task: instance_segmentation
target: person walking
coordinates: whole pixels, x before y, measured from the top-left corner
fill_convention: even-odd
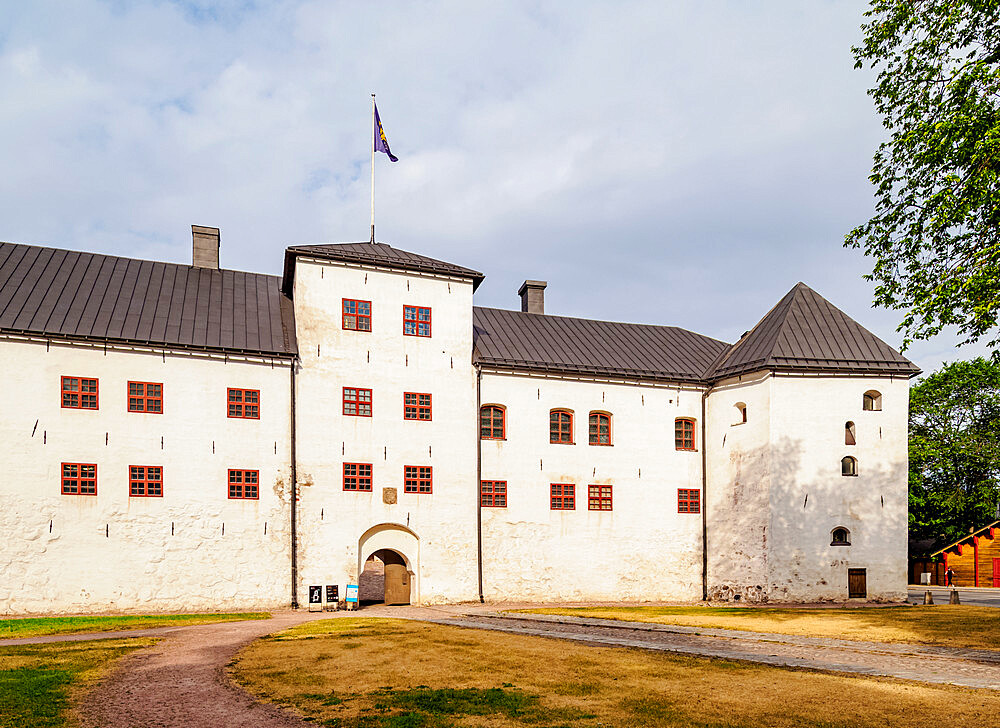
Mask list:
[[[950,565],[945,572],[946,580],[946,585],[950,587],[954,587],[954,576],[955,572]]]

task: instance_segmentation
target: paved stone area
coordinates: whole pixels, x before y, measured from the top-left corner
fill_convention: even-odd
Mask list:
[[[962,604],[976,606],[1000,607],[1000,588],[972,587],[959,587],[957,589]],[[923,605],[924,593],[929,588],[932,592],[933,598],[936,605],[949,604],[950,588],[933,586],[929,587],[923,586],[910,586],[908,590],[908,603]]]

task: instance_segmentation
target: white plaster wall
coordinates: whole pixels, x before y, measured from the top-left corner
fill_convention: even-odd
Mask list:
[[[508,507],[483,509],[484,596],[496,600],[693,600],[701,597],[701,515],[677,513],[677,488],[701,488],[701,453],[674,450],[674,419],[691,416],[700,426],[700,392],[696,390],[486,373],[482,377],[481,402],[507,407],[507,440],[482,440],[482,479],[508,481]],[[575,445],[549,444],[549,412],[554,407],[574,410]],[[588,420],[591,410],[611,412],[613,447],[588,445]],[[550,483],[575,483],[577,508],[571,512],[550,510]],[[588,484],[613,484],[613,511],[588,511]]]
[[[290,597],[288,482],[289,472],[289,370],[286,362],[251,363],[167,353],[141,353],[1,339],[0,367],[6,373],[0,384],[0,439],[4,446],[4,467],[0,472],[0,532],[3,542],[0,576],[0,613],[18,613],[242,609],[288,605]],[[98,377],[100,392],[99,411],[60,408],[60,376]],[[97,496],[61,495],[61,462],[97,463]],[[158,415],[127,412],[127,381],[163,382],[164,412]],[[129,498],[128,465],[163,466],[163,498]],[[252,388],[261,390],[261,420],[227,419],[226,387]],[[260,470],[260,500],[228,500],[227,470],[231,467]]]
[[[373,526],[389,522],[411,529],[419,543],[419,562],[415,572],[415,600],[426,603],[477,599],[476,528],[476,431],[475,381],[471,364],[472,284],[468,281],[297,259],[294,295],[301,368],[297,377],[299,514],[300,531],[299,568],[301,589],[310,584],[357,583],[360,537]],[[341,327],[342,298],[372,301],[372,332],[343,331]],[[370,494],[342,491],[343,462],[373,463],[373,490]],[[365,387],[373,390],[373,417],[367,418],[342,415],[342,387]],[[432,307],[432,337],[403,336],[403,304]],[[403,465],[433,466],[433,494],[403,493]],[[433,419],[429,422],[403,420],[403,392],[432,393]],[[397,504],[383,503],[383,488],[396,488]],[[412,546],[402,552],[409,562],[417,561]]]

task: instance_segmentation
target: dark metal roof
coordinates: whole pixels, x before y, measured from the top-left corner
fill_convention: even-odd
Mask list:
[[[392,269],[435,273],[471,279],[474,291],[485,277],[483,273],[453,264],[394,248],[386,243],[352,243],[292,246],[286,249],[283,282],[283,289],[287,295],[291,295],[295,258],[300,255],[323,259],[380,266]]]
[[[474,358],[479,363],[509,368],[564,373],[604,375],[684,382],[702,382],[707,369],[729,347],[726,343],[676,327],[598,321],[490,308],[474,307]]]
[[[750,331],[728,350],[714,365],[708,373],[708,379],[715,380],[757,370],[815,371],[914,376],[920,372],[919,368],[895,350],[838,309],[806,285],[800,282]]]
[[[0,330],[4,332],[233,352],[291,355],[296,352],[294,316],[291,300],[281,294],[279,277],[228,270],[220,270],[10,243],[0,243]]]

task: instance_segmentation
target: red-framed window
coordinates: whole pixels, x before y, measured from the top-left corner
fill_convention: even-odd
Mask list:
[[[575,484],[552,483],[550,486],[550,508],[553,510],[575,510]]]
[[[612,511],[612,485],[588,485],[588,509],[592,511]]]
[[[505,408],[497,405],[483,405],[480,411],[480,433],[481,439],[494,439],[501,440],[505,439]]]
[[[61,463],[61,493],[69,495],[85,495],[96,496],[97,492],[97,464],[73,463]]]
[[[228,469],[228,495],[229,499],[259,499],[259,470]]]
[[[573,444],[573,414],[571,411],[562,409],[554,409],[550,411],[550,443],[561,444]]]
[[[372,463],[349,463],[345,462],[343,465],[343,491],[357,491],[372,492]]]
[[[428,421],[432,420],[432,396],[428,393],[422,393],[404,392],[404,420],[417,420]]]
[[[346,330],[351,330],[367,332],[371,332],[371,302],[362,300],[348,299],[344,298],[342,301],[342,328]]]
[[[412,466],[408,465],[404,467],[404,492],[426,494],[432,493],[432,466]]]
[[[481,505],[484,507],[498,507],[505,508],[507,505],[507,481],[491,480],[481,481]]]
[[[595,412],[591,412],[589,416],[589,445],[609,446],[612,445],[611,434],[611,415],[607,413]]]
[[[431,337],[431,308],[415,306],[404,306],[403,331],[404,335],[424,337]]]
[[[236,388],[228,388],[227,393],[227,401],[228,405],[227,416],[231,418],[260,419],[260,394],[259,390],[244,389]]]
[[[352,387],[343,387],[343,414],[353,416],[372,417],[372,390],[368,389]]]
[[[700,513],[700,490],[696,489],[678,489],[678,513]]]
[[[133,412],[162,414],[163,410],[163,383],[134,382],[130,380],[127,385],[128,389],[128,411]]]
[[[696,449],[695,442],[695,420],[688,418],[677,418],[675,421],[675,448],[678,450],[685,450],[692,451]]]
[[[99,408],[98,378],[90,378],[62,376],[61,381],[61,408],[90,409],[95,410]]]
[[[129,491],[130,497],[163,497],[163,475],[161,466],[139,466],[131,465],[129,469]]]

